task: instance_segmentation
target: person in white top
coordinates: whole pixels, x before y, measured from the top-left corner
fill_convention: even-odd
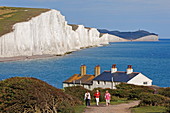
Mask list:
[[[87,91],[85,94],[84,100],[85,99],[86,106],[90,106],[90,102],[91,98],[90,93]]]

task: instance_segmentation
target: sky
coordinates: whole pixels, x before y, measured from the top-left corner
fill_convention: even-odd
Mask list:
[[[79,24],[83,25],[87,27],[93,27],[103,29],[124,31],[129,31],[146,30],[155,33],[159,35],[159,38],[170,38],[170,0],[0,0],[0,6],[26,7],[43,8],[47,8],[59,10],[61,14],[65,16],[68,23],[73,24]]]

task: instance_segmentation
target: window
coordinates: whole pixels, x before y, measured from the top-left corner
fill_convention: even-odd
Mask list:
[[[144,85],[149,84],[147,82],[143,82]]]
[[[89,86],[88,84],[90,90],[91,87],[90,84]]]
[[[97,81],[98,84],[100,84],[100,81]]]

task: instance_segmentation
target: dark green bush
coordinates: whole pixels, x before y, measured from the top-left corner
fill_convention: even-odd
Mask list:
[[[131,84],[122,83],[115,86],[117,87],[115,88],[120,89],[125,89],[123,90],[131,89],[139,87],[139,86]]]
[[[134,99],[139,99],[140,97],[139,96],[142,92],[143,90],[140,88],[136,88],[129,90],[129,94],[128,98],[129,100]]]
[[[72,107],[78,104],[82,104],[81,103],[78,99],[74,97],[64,93],[63,91],[52,86],[40,80],[34,78],[20,77],[15,77],[13,78],[7,79],[3,81],[0,81],[0,112],[6,113],[11,113],[28,112],[32,113],[37,112],[42,112],[46,111],[50,112],[59,111],[63,112],[66,111],[74,111]]]
[[[139,96],[141,101],[140,104],[140,106],[163,106],[167,104],[166,101],[169,99],[167,97],[157,94],[147,93],[143,92],[145,93],[141,93]]]
[[[121,98],[128,98],[130,93],[129,90],[119,89],[113,89],[111,92],[111,93],[113,96],[117,96]]]
[[[84,100],[84,96],[87,90],[88,91],[91,93],[91,91],[87,89],[83,88],[85,87],[79,86],[74,86],[72,87],[65,87],[64,89],[65,93],[66,93],[75,97],[76,98],[77,98],[83,102]],[[91,96],[92,98],[92,93]]]
[[[170,113],[170,98],[166,100],[166,105],[165,106],[167,109],[167,113]]]
[[[154,89],[150,87],[146,86],[142,86],[130,84],[122,83],[115,86],[117,87],[115,88],[120,89],[129,90],[134,89],[138,89],[139,91],[139,89],[143,92],[147,92],[154,93]]]
[[[158,89],[158,94],[163,95],[167,97],[170,97],[170,87],[166,87],[168,88],[162,88]]]
[[[151,88],[146,86],[140,86],[131,84],[121,83],[122,84],[116,85],[117,89],[115,91],[114,95],[117,96],[124,98],[128,98],[129,100],[134,99],[139,99],[140,97],[139,98],[140,93],[145,92],[150,93],[154,93],[154,89]]]

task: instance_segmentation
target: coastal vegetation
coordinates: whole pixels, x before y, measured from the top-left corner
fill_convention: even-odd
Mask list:
[[[9,7],[1,6],[0,9],[0,36],[1,36],[12,31],[14,29],[12,28],[15,23],[27,21],[31,19],[31,18],[39,15],[44,12],[49,11],[49,9],[32,8],[25,8],[13,7]]]
[[[165,112],[169,113],[170,111],[170,109],[169,104],[170,106],[169,90],[170,88],[161,88],[156,90],[155,88],[151,87],[143,86],[139,86],[128,84],[123,83],[118,85],[117,84],[117,89],[107,89],[97,88],[91,91],[88,90],[90,92],[91,94],[92,99],[91,100],[92,103],[95,102],[95,98],[93,96],[96,90],[99,90],[101,94],[100,99],[101,102],[105,102],[104,95],[106,90],[108,90],[112,96],[111,103],[112,104],[116,104],[124,102],[126,102],[134,100],[140,100],[140,104],[137,106],[136,106],[131,110],[135,113],[141,113],[146,110],[147,111],[151,112],[155,112],[155,110],[162,112]],[[84,88],[80,86],[74,86],[72,87],[68,87],[64,89],[66,93],[67,93],[78,98],[83,102],[83,96],[87,89]]]
[[[21,112],[28,113],[34,113],[51,112],[55,113],[59,112],[66,113],[74,113],[74,106],[82,104],[83,103],[73,96],[69,95],[65,93],[60,89],[58,89],[40,80],[34,78],[20,77],[13,77],[15,78],[11,78],[1,81],[0,82],[0,112],[3,113],[17,113]]]
[[[0,81],[0,112],[6,112],[10,113],[17,112],[31,113],[38,112],[36,113],[43,112],[51,112],[55,113],[59,112],[64,113],[82,113],[85,108],[86,108],[84,104],[84,95],[87,90],[87,89],[84,88],[80,86],[66,87],[66,88],[62,90],[54,87],[50,85],[43,81],[39,80],[35,78],[25,77],[15,77]],[[97,89],[99,90],[101,94],[100,98],[101,104],[105,102],[104,95],[106,90],[108,90],[112,96],[111,103],[112,104],[117,104],[122,103],[129,102],[133,100],[140,100],[140,104],[139,105],[132,108],[132,112],[135,113],[139,113],[144,111],[153,112],[156,110],[161,112],[165,112],[169,113],[170,111],[170,97],[169,99],[170,88],[161,88],[156,90],[158,91],[155,91],[155,89],[151,87],[139,86],[127,84],[122,83],[122,84],[117,85],[117,89],[107,89],[97,88],[91,91],[89,89],[88,91],[91,93],[91,103],[95,105],[95,99],[93,96]]]

